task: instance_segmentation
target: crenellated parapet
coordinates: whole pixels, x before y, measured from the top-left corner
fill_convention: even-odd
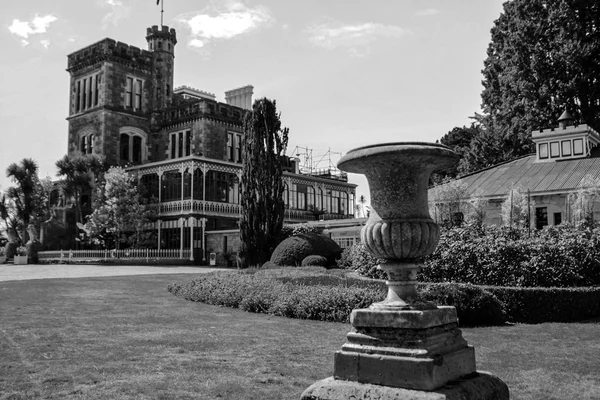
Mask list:
[[[241,125],[243,121],[244,111],[238,107],[223,103],[206,99],[201,100],[191,99],[185,99],[184,101],[176,102],[176,106],[171,107],[164,111],[162,118],[163,124],[165,126],[181,123],[201,118],[208,118],[230,123],[237,125]]]
[[[149,40],[153,38],[161,39],[166,40],[170,40],[173,44],[177,44],[176,31],[174,28],[170,28],[167,26],[160,26],[154,25],[154,26],[147,28],[147,35],[146,39]]]
[[[152,52],[120,42],[115,41],[114,39],[107,38],[68,55],[68,66],[67,71],[73,74],[82,69],[104,61],[109,61],[129,66],[136,69],[146,70],[150,70],[152,66]]]

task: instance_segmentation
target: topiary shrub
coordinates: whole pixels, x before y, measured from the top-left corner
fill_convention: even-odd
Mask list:
[[[325,267],[328,265],[328,261],[325,257],[317,255],[306,256],[302,261],[301,264],[303,267],[308,266],[320,266]]]
[[[280,243],[273,252],[270,261],[281,266],[296,266],[300,265],[303,259],[311,255],[319,255],[327,258],[327,266],[331,266],[335,265],[335,260],[341,255],[342,251],[338,244],[328,237],[314,233],[301,233],[295,236],[289,237]]]

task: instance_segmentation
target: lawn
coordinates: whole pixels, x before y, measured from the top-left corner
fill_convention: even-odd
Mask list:
[[[166,289],[168,282],[190,278],[184,275],[142,276],[0,282],[0,399],[60,398],[73,399],[298,399],[303,390],[315,381],[331,375],[333,352],[340,348],[350,327],[346,324],[288,319],[189,302],[168,293]],[[476,349],[478,369],[494,372],[509,385],[512,399],[600,399],[600,323],[588,323],[521,325],[464,329],[464,336]]]

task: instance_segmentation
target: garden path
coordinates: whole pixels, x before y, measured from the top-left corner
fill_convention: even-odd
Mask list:
[[[73,264],[65,265],[58,264],[38,265],[18,265],[6,264],[0,266],[0,281],[28,280],[35,279],[69,278],[92,277],[164,274],[195,274],[211,272],[217,270],[225,270],[225,268],[220,268],[196,266],[153,266],[141,265],[137,266],[131,265],[77,265]]]

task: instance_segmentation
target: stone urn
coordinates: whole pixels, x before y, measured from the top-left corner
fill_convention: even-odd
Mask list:
[[[419,260],[433,252],[439,242],[439,226],[430,218],[427,195],[430,177],[433,171],[452,166],[458,162],[459,156],[444,145],[424,143],[393,143],[358,148],[347,153],[339,162],[339,168],[348,172],[364,174],[369,182],[372,212],[361,232],[361,240],[372,255],[384,261],[379,267],[387,273],[389,290],[387,298],[383,302],[372,306],[392,309],[436,308],[434,305],[419,301],[416,289],[416,275],[422,264]]]
[[[315,383],[302,394],[302,400],[364,399],[462,399],[499,400],[508,399],[508,388],[501,380],[490,374],[476,371],[474,348],[465,341],[459,328],[456,309],[450,306],[440,306],[421,300],[416,289],[416,274],[423,265],[421,259],[434,251],[439,240],[439,228],[429,215],[428,198],[429,179],[432,172],[452,166],[458,162],[458,155],[442,144],[407,142],[366,146],[349,151],[337,164],[341,170],[365,175],[369,183],[372,212],[361,232],[361,240],[371,254],[381,260],[379,267],[387,273],[388,293],[386,299],[367,308],[353,310],[350,319],[353,329],[347,336],[347,341],[334,356],[334,376]]]

